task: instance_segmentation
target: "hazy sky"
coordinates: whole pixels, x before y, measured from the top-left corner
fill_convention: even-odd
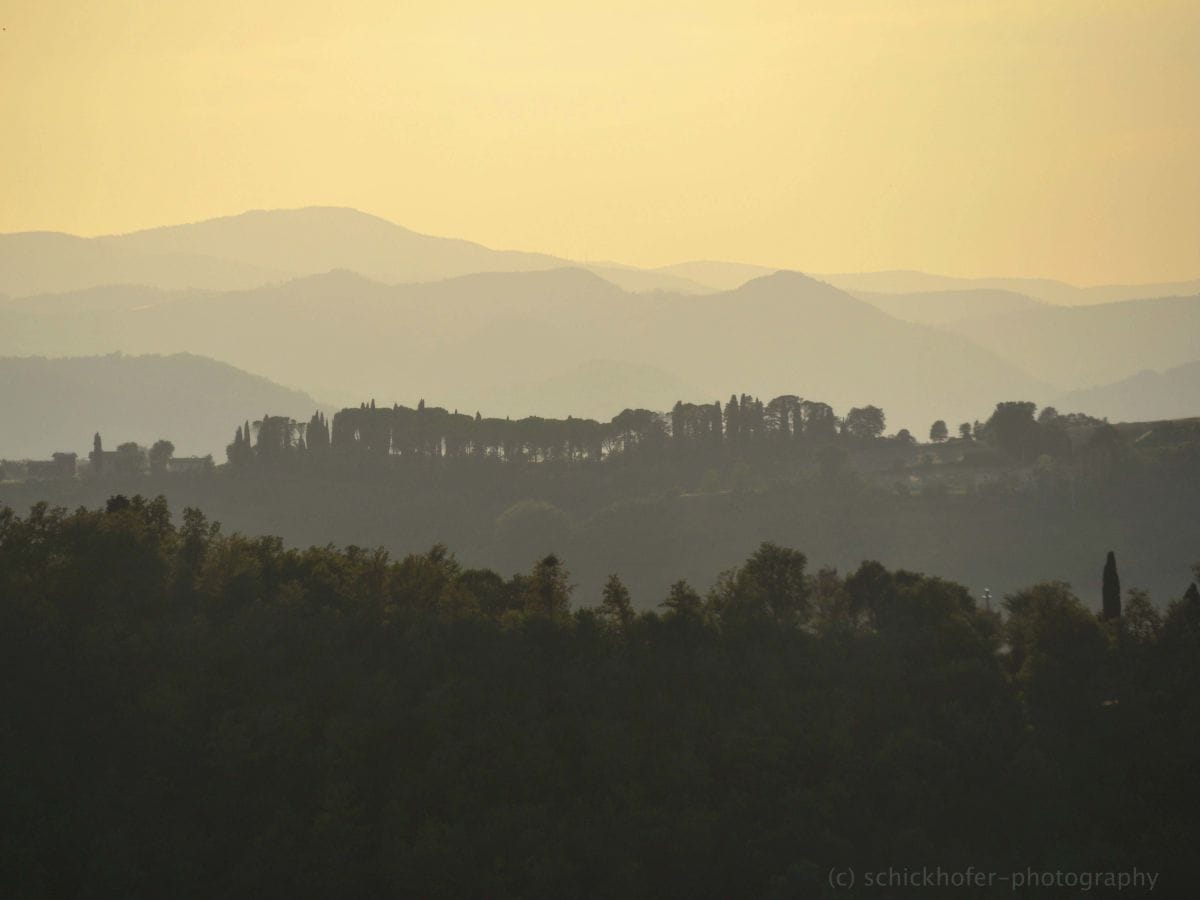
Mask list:
[[[762,2],[533,2],[230,0],[0,0],[0,231],[51,229],[94,234],[200,219],[254,208],[322,204],[355,206],[424,232],[470,238],[494,246],[651,265],[704,257],[826,271],[915,268],[961,275],[1046,275],[1084,283],[1200,277],[1200,3],[1195,0],[1003,0],[849,0]]]

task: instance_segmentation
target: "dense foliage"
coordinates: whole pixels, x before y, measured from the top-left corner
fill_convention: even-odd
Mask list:
[[[364,548],[286,550],[278,539],[227,535],[192,509],[175,528],[164,502],[117,496],[103,510],[34,508],[26,518],[0,509],[0,888],[6,896],[481,896],[821,896],[832,865],[1158,870],[1175,893],[1194,875],[1200,710],[1200,595],[1194,585],[1161,616],[1141,593],[1127,592],[1122,615],[1101,620],[1059,583],[1040,584],[1005,599],[1006,617],[978,607],[964,587],[867,562],[849,575],[809,571],[803,553],[766,543],[703,595],[679,581],[655,612],[635,613],[621,579],[612,576],[594,607],[572,606],[569,576],[553,555],[514,578],[461,567],[442,546],[398,561]]]

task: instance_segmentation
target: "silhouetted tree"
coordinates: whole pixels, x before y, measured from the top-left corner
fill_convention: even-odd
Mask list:
[[[152,473],[160,474],[165,472],[176,448],[170,440],[160,439],[150,449],[148,455],[150,468]]]
[[[885,416],[883,410],[874,406],[867,406],[862,408],[852,408],[846,415],[843,428],[844,432],[853,438],[862,439],[874,439],[882,435],[885,427]]]
[[[226,447],[226,453],[228,461],[233,467],[243,467],[253,462],[254,454],[246,432],[242,426],[238,426],[233,442]]]
[[[693,619],[699,619],[703,610],[703,602],[701,597],[686,580],[679,580],[672,584],[669,590],[668,596],[660,605],[667,608],[670,612],[678,616]]]
[[[739,414],[740,412],[738,400],[736,395],[731,395],[729,400],[726,404],[724,411],[724,433],[727,441],[732,442],[738,440],[741,432]]]
[[[618,575],[610,574],[604,586],[602,595],[601,612],[613,625],[623,632],[628,630],[635,617],[629,592]]]
[[[723,619],[728,620],[765,616],[782,623],[796,624],[807,615],[809,588],[806,572],[807,559],[803,553],[765,541],[742,566],[723,574],[712,594],[713,607]]]
[[[929,436],[930,441],[936,443],[944,442],[948,439],[949,433],[947,425],[944,420],[939,419],[933,423],[930,429]]]
[[[1121,617],[1121,588],[1114,551],[1108,551],[1103,573],[1102,595],[1103,609],[1103,618],[1108,619],[1113,619]]]
[[[821,441],[835,438],[837,434],[837,418],[832,408],[824,402],[804,400],[801,405],[801,409],[804,425],[804,435],[807,440]]]
[[[323,455],[330,447],[330,431],[324,414],[318,410],[313,415],[309,422],[305,431],[305,441],[307,449],[317,455]]]
[[[1018,460],[1028,461],[1037,456],[1040,451],[1039,436],[1039,427],[1034,418],[1035,403],[1024,401],[999,402],[985,427],[987,439]]]
[[[1039,412],[1037,419],[1038,424],[1043,425],[1050,423],[1059,418],[1059,412],[1052,406],[1046,406]]]
[[[557,555],[551,554],[538,561],[528,579],[523,608],[528,612],[552,617],[565,615],[569,609],[569,599],[572,588],[568,581],[568,575]]]

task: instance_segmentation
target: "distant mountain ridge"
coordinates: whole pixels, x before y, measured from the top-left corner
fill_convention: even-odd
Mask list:
[[[149,445],[161,437],[173,441],[179,455],[213,455],[219,463],[239,421],[269,413],[308,418],[320,405],[310,396],[218,361],[187,353],[131,356],[120,354],[68,358],[0,357],[0,458],[44,458],[57,451],[85,453],[91,449],[92,433],[100,432],[109,450],[127,440]]]
[[[1117,422],[1167,420],[1200,416],[1200,360],[1161,371],[1145,370],[1113,383],[1071,392],[1056,400],[1055,405],[1061,410],[1076,410]]]
[[[297,384],[341,405],[368,399],[409,404],[430,396],[447,406],[517,416],[562,412],[607,419],[635,400],[623,387],[649,402],[688,387],[699,393],[682,399],[711,402],[738,390],[763,395],[797,393],[844,409],[852,405],[883,404],[894,427],[929,428],[925,418],[974,418],[986,412],[998,397],[1046,398],[1055,391],[961,337],[892,317],[830,285],[796,273],[780,272],[717,294],[628,293],[587,270],[570,268],[530,272],[474,274],[441,281],[388,286],[343,270],[240,292],[161,292],[160,302],[148,302],[144,291],[123,311],[104,298],[104,308],[61,315],[36,309],[0,307],[0,353],[87,354],[118,349],[130,353],[186,351],[224,360],[286,384]],[[581,396],[568,410],[548,410],[529,388],[540,384],[564,403],[573,384]],[[606,360],[611,368],[583,367],[587,360]]]
[[[1197,358],[1196,334],[1200,334],[1200,295],[1123,301],[1071,307],[1047,305],[993,315],[966,318],[946,324],[945,328],[1000,356],[1042,380],[1067,390],[1107,384],[1143,370],[1170,368],[1191,362]]]
[[[569,266],[585,268],[629,291],[700,294],[730,290],[776,269],[755,265],[711,260],[686,262],[650,269],[613,262],[576,262],[542,253],[492,249],[471,241],[425,235],[365,212],[343,207],[307,207],[294,209],[255,210],[202,221],[90,238],[51,232],[0,233],[0,293],[17,297],[73,291],[102,285],[125,284],[174,289],[242,290],[344,267],[385,284],[432,281],[486,271],[508,272],[542,270]],[[1083,288],[1050,279],[1008,278],[959,278],[899,269],[895,271],[817,275],[820,279],[846,291],[883,294],[989,290],[1011,291],[1044,302],[1075,305],[1200,292],[1200,280],[1147,285],[1109,285]]]
[[[369,397],[414,403],[426,394],[452,404],[520,415],[562,413],[608,418],[629,402],[650,402],[686,388],[714,399],[728,391],[797,392],[838,406],[884,404],[896,426],[927,428],[926,419],[982,416],[998,398],[1046,402],[1064,393],[1195,360],[1193,335],[1200,326],[1200,297],[1109,302],[1123,291],[1156,292],[1169,286],[1082,288],[1040,279],[953,279],[914,271],[816,277],[733,263],[702,261],[646,270],[605,262],[580,267],[550,255],[496,250],[468,241],[431,237],[351,209],[316,207],[293,210],[261,210],[207,221],[89,239],[44,233],[0,235],[0,322],[0,354],[188,353],[220,359],[343,405]]]
[[[1200,292],[1200,279],[1160,283],[1102,285],[1083,287],[1053,279],[1008,277],[956,277],[911,270],[888,270],[853,273],[812,273],[814,277],[857,296],[873,300],[891,295],[932,295],[998,293],[1022,296],[1032,301],[1060,305],[1088,305],[1126,300],[1185,295]],[[728,290],[777,270],[769,267],[716,260],[697,260],[660,267],[656,271],[695,281],[713,290]]]
[[[286,278],[289,274],[241,262],[188,253],[146,253],[102,240],[50,232],[0,234],[0,292],[12,298],[84,290],[105,285],[140,285],[166,289],[194,288],[224,290],[243,289]]]
[[[1046,303],[1062,305],[1086,305],[1182,295],[1200,292],[1200,279],[1178,282],[1151,283],[1135,285],[1104,285],[1081,287],[1052,279],[1000,277],[966,278],[946,276],[915,271],[897,270],[878,272],[823,274],[816,276],[848,291],[883,293],[927,293],[948,291],[997,290],[1020,294]]]
[[[279,210],[257,210],[204,221],[92,238],[35,232],[0,235],[0,292],[16,297],[73,291],[104,285],[124,284],[173,289],[241,290],[343,268],[387,284],[433,281],[481,272],[535,271],[578,265],[546,254],[491,249],[470,241],[424,235],[372,215],[339,206]],[[681,277],[615,264],[583,265],[628,290],[702,292],[708,288]]]
[[[964,319],[1020,311],[1045,306],[1043,302],[1022,294],[1006,290],[981,288],[977,289],[905,293],[886,293],[859,291],[848,292],[897,318],[921,324],[944,325]]]

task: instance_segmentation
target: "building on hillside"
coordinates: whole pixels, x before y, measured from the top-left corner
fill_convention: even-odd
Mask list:
[[[192,475],[205,474],[214,470],[214,462],[212,455],[184,457],[172,457],[167,461],[166,470],[169,474]]]
[[[26,476],[28,480],[64,480],[76,478],[77,453],[69,453],[59,452],[53,454],[51,460],[29,460],[26,464]]]
[[[22,482],[26,480],[27,474],[27,466],[25,461],[0,460],[0,482],[6,481],[13,482]]]
[[[111,475],[117,472],[119,464],[119,455],[117,451],[103,451],[89,453],[90,466],[88,471],[92,475],[104,474]]]

